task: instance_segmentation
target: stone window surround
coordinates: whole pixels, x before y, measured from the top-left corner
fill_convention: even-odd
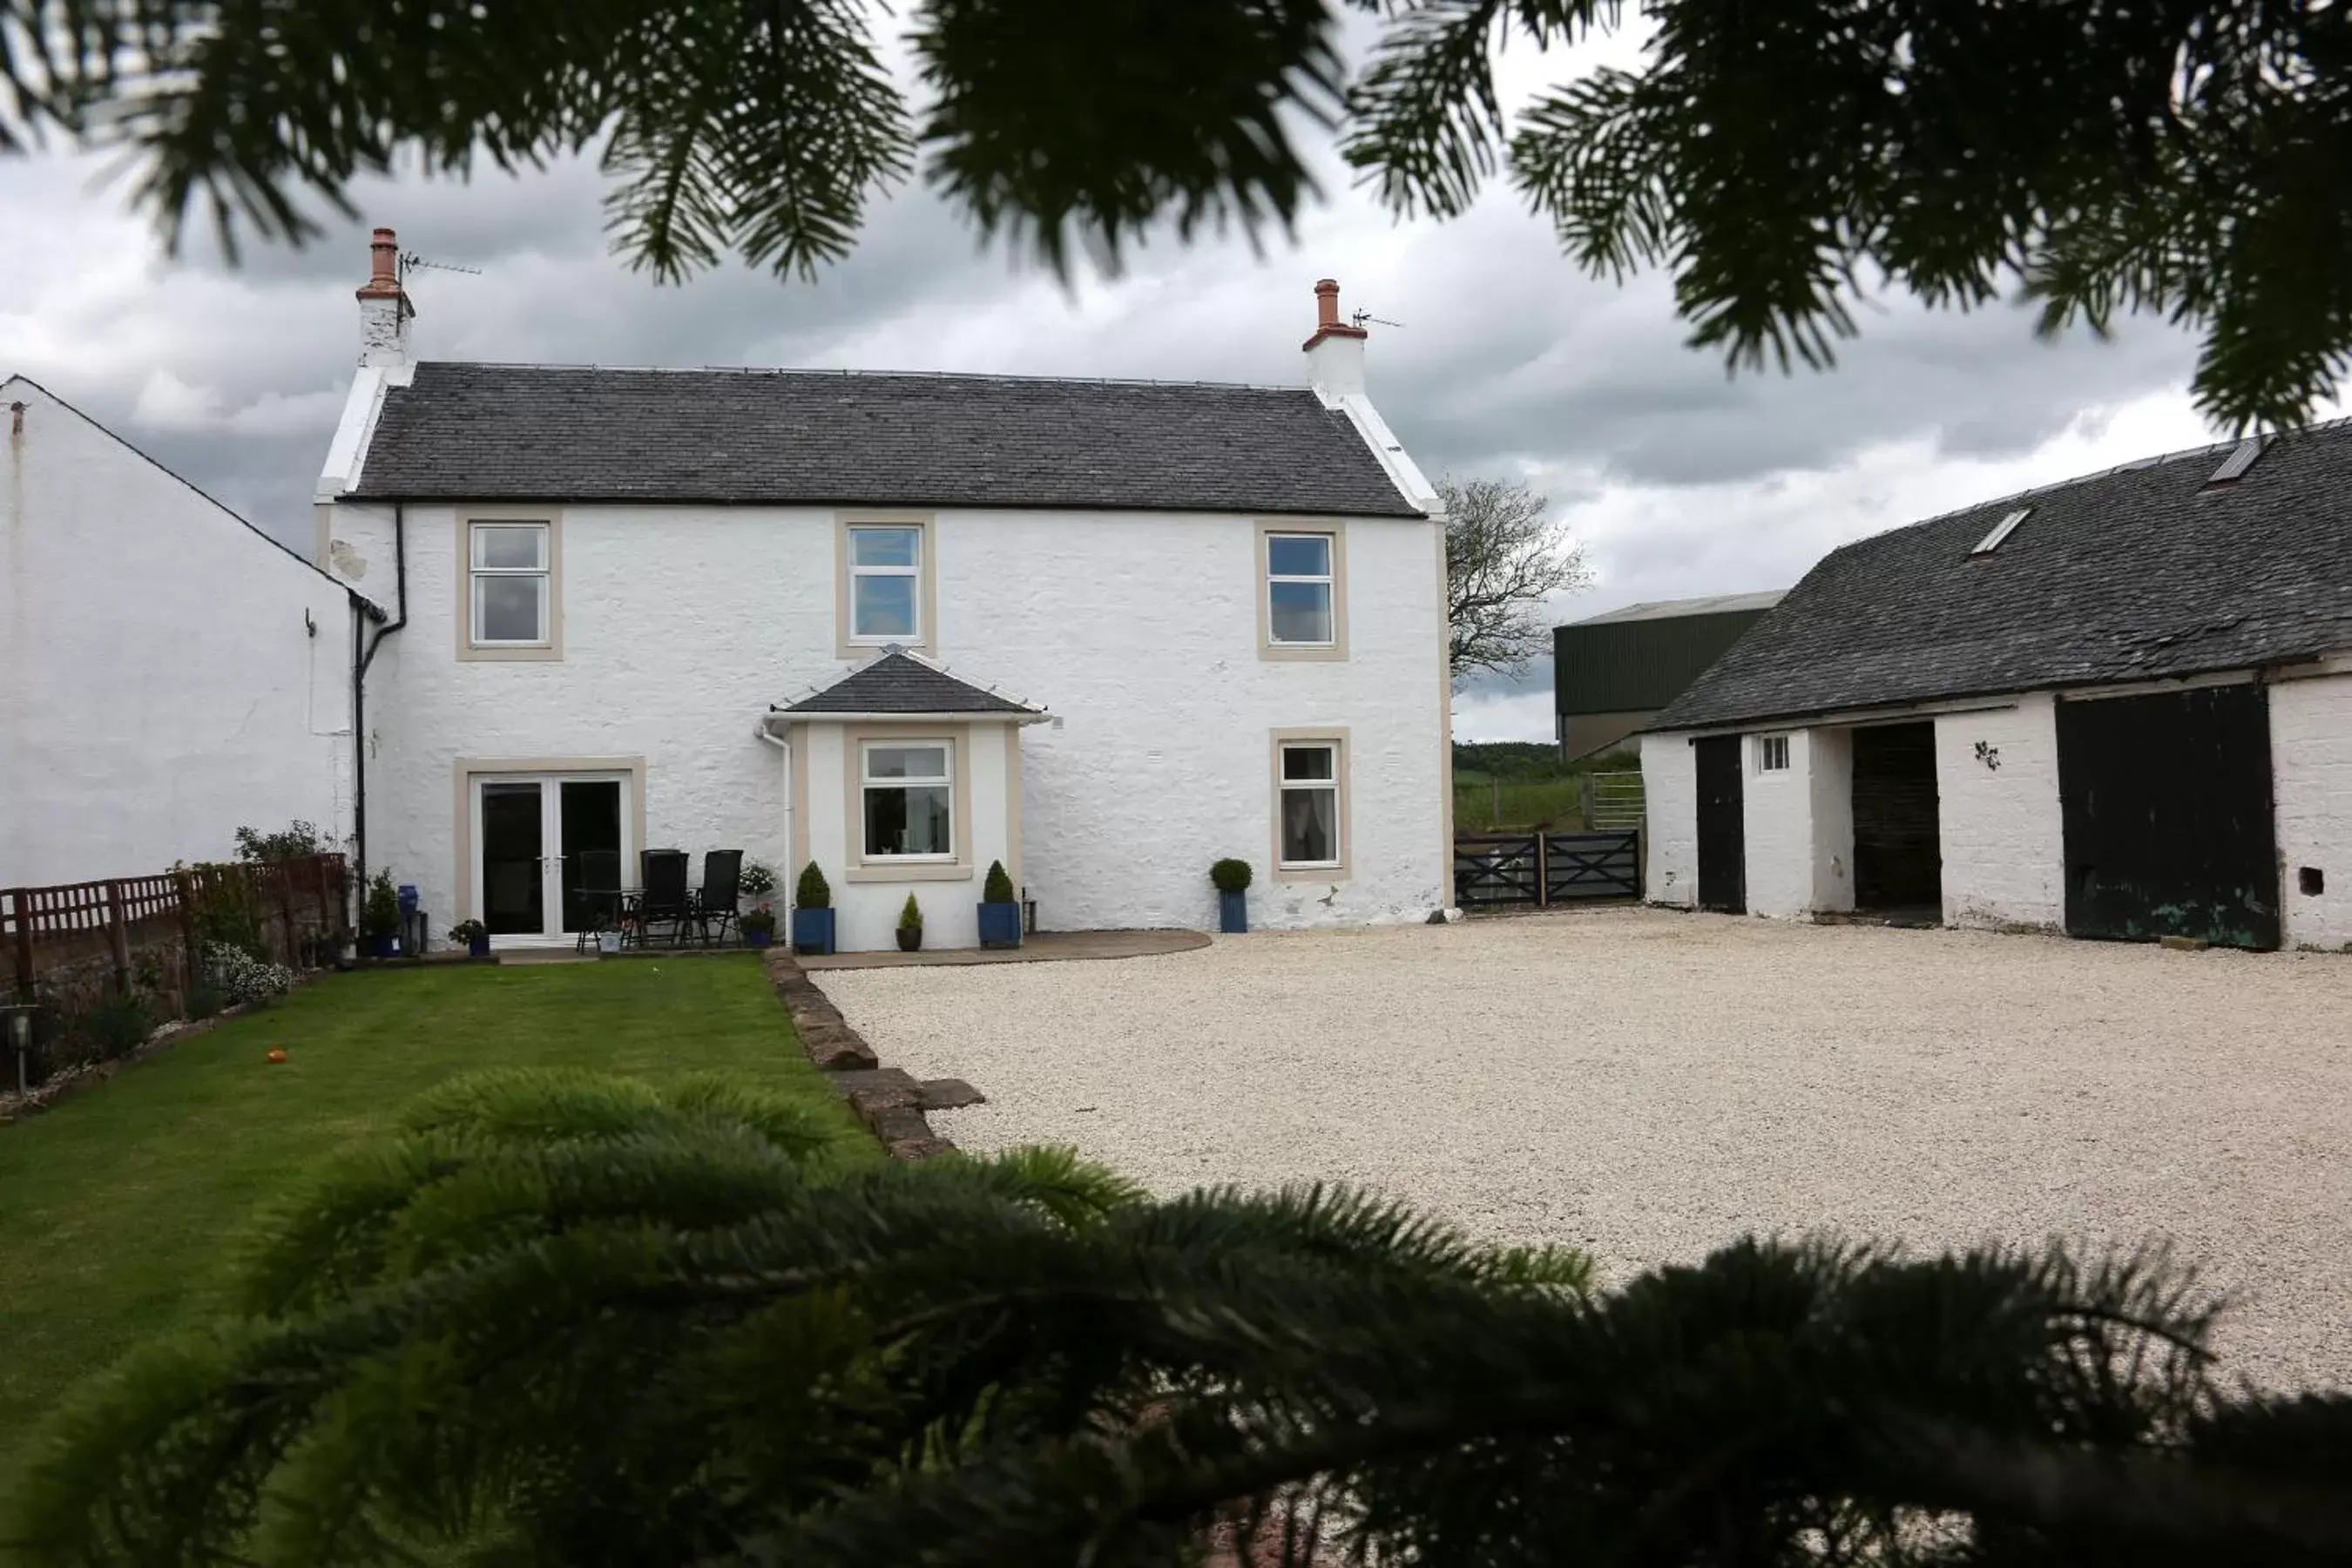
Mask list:
[[[1269,740],[1270,818],[1270,861],[1273,880],[1314,883],[1343,882],[1349,879],[1355,847],[1352,827],[1351,746],[1349,729],[1342,725],[1273,729]],[[1334,777],[1338,798],[1339,859],[1336,865],[1285,866],[1282,856],[1282,760],[1285,744],[1301,742],[1325,743],[1335,747]]]
[[[864,660],[880,653],[887,645],[895,644],[912,652],[938,658],[937,562],[937,531],[933,513],[910,510],[844,510],[835,513],[835,613],[836,656],[845,660]],[[919,530],[919,573],[918,593],[919,636],[856,638],[852,636],[850,531],[856,527],[897,527]]]
[[[1345,661],[1348,657],[1347,529],[1343,521],[1313,519],[1259,519],[1255,525],[1252,591],[1255,601],[1258,658],[1266,661]],[[1332,640],[1328,645],[1276,643],[1270,637],[1269,539],[1279,535],[1323,535],[1331,540]]]
[[[467,507],[457,511],[456,522],[456,658],[464,662],[523,661],[560,661],[563,658],[562,579],[562,512],[558,507]],[[472,638],[472,539],[474,524],[482,523],[542,522],[548,529],[548,639],[542,646],[478,645]]]
[[[973,879],[972,847],[975,826],[971,814],[970,774],[970,724],[913,720],[906,722],[846,724],[842,727],[845,764],[845,880],[851,883],[887,883],[907,881],[968,881]],[[864,748],[873,742],[901,743],[929,742],[945,744],[950,749],[951,857],[946,859],[866,856],[864,842]]]

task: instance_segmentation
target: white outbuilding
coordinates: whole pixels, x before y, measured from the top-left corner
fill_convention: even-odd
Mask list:
[[[2352,948],[2352,421],[2156,458],[1903,527],[1836,550],[1663,713],[1641,742],[1649,826],[1645,887],[1653,902],[1787,918],[1844,914],[2136,940],[2178,935],[2248,948]]]

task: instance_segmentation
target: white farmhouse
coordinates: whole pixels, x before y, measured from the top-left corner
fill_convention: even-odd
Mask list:
[[[341,584],[32,381],[0,379],[0,887],[28,887],[154,874],[175,861],[228,858],[237,826],[280,831],[299,818],[340,839],[352,807],[351,676],[362,605]]]
[[[2352,422],[2147,461],[1901,528],[1835,551],[1658,718],[1641,747],[1650,815],[1646,891],[1654,901],[1782,917],[1872,911],[1955,925],[2032,928],[2129,940],[2179,935],[2253,948],[2352,945]]]
[[[1229,855],[1253,863],[1252,921],[1269,926],[1423,920],[1450,904],[1449,699],[1442,527],[1433,493],[1364,395],[1364,331],[1339,320],[1337,284],[1318,284],[1319,314],[1298,388],[862,373],[562,368],[415,361],[392,233],[380,229],[362,310],[362,363],[318,491],[320,563],[392,610],[364,681],[364,858],[418,886],[436,923],[478,915],[503,942],[549,942],[593,920],[591,889],[648,847],[744,850],[785,876],[814,860],[832,884],[844,948],[884,948],[910,891],[924,909],[929,945],[972,945],[982,877],[1001,860],[1050,929],[1208,925],[1215,916],[1208,866]]]

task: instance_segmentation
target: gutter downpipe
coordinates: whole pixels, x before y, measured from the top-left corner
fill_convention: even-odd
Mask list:
[[[357,928],[356,911],[364,899],[367,858],[366,820],[366,769],[368,746],[364,718],[364,681],[368,670],[386,637],[405,627],[408,620],[404,539],[404,503],[394,501],[396,597],[395,618],[378,627],[362,653],[358,642],[366,636],[363,626],[355,635],[352,677],[352,704],[354,747],[354,873],[352,882],[351,926]]]
[[[765,720],[755,725],[754,733],[757,739],[777,749],[782,755],[782,792],[784,803],[784,839],[787,846],[787,859],[790,855],[790,846],[793,843],[793,817],[799,804],[793,795],[792,742],[771,731]],[[777,711],[772,704],[770,712]]]

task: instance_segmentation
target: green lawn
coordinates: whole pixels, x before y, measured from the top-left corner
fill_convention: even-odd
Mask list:
[[[797,1048],[788,1020],[751,956],[551,966],[446,966],[324,978],[269,1010],[239,1017],[0,1133],[0,1498],[9,1491],[25,1435],[68,1386],[198,1304],[219,1279],[224,1243],[289,1176],[343,1142],[383,1125],[406,1097],[461,1071],[494,1065],[573,1066],[658,1079],[718,1068],[801,1087],[854,1127],[847,1111]],[[271,1066],[265,1052],[282,1045],[290,1060]]]

